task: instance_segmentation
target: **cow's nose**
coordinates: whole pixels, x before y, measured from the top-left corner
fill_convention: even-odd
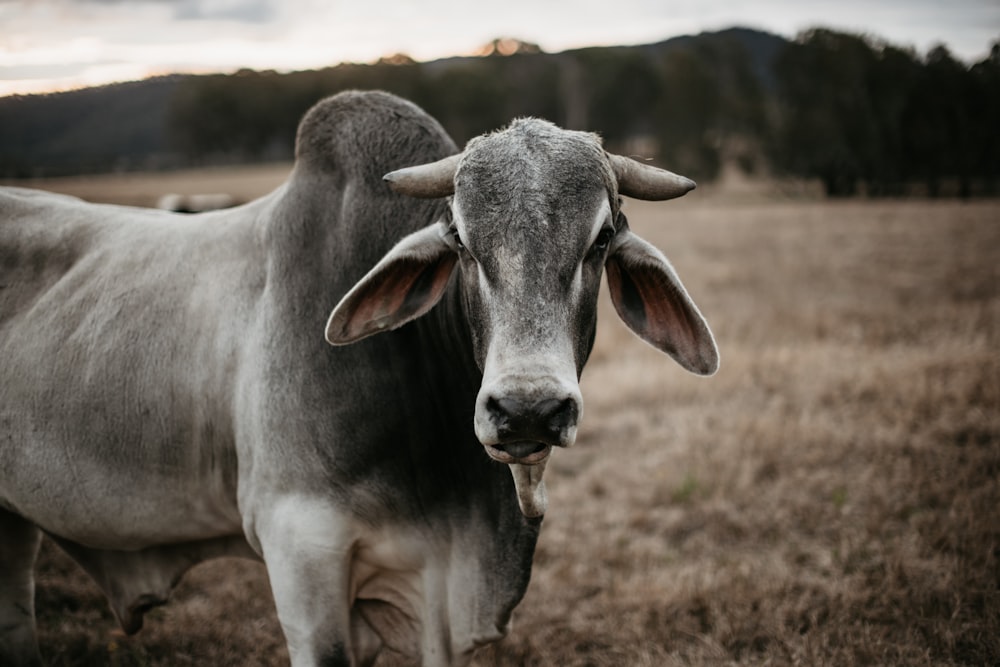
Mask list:
[[[526,401],[509,397],[489,397],[486,402],[486,409],[496,429],[496,433],[501,447],[509,451],[509,447],[526,447],[531,443],[542,443],[549,446],[564,446],[569,443],[565,442],[566,433],[575,426],[579,415],[579,409],[576,401],[571,398],[561,399],[550,398],[537,401]],[[510,451],[512,455],[519,457],[519,453]]]

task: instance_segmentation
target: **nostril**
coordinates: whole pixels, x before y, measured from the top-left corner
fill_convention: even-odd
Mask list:
[[[529,402],[507,397],[490,396],[485,405],[498,437],[502,441],[510,441],[521,440],[559,444],[565,431],[575,425],[579,415],[579,409],[576,401],[571,398],[563,399],[544,399],[540,401]]]
[[[519,412],[517,402],[507,399],[501,398],[499,399],[492,396],[488,398],[486,405],[487,410],[494,424],[499,428],[507,426],[512,416]]]
[[[563,400],[555,399],[549,399],[539,402],[535,407],[536,416],[539,422],[546,424],[552,431],[560,431],[576,423],[578,416],[578,409],[575,401],[568,398]]]
[[[514,399],[489,397],[486,404],[487,410],[501,440],[505,440],[517,436],[519,432],[523,430],[526,412],[523,403]]]

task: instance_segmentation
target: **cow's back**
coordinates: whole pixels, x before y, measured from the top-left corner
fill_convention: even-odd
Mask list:
[[[236,319],[249,319],[255,294],[263,285],[263,262],[253,240],[251,209],[208,221],[139,208],[87,204],[71,197],[14,189],[0,192],[0,357],[4,360],[0,394],[0,503],[54,532],[76,541],[111,547],[134,547],[153,542],[209,537],[239,529],[234,497],[235,463],[219,465],[232,457],[228,404],[239,350]],[[163,528],[186,513],[187,518],[172,529]]]
[[[93,236],[95,216],[81,201],[70,197],[21,188],[1,188],[0,193],[0,327],[8,325],[10,321],[30,309],[33,302],[62,277],[89,247]]]

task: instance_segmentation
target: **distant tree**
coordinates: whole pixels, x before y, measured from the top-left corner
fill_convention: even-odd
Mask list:
[[[965,66],[956,60],[944,46],[938,46],[930,51],[915,83],[903,119],[904,129],[908,138],[907,160],[910,176],[924,180],[931,197],[940,194],[943,182],[949,177],[957,177],[961,193],[967,197],[971,191],[971,158],[973,129],[971,125],[970,110],[971,77]]]
[[[626,139],[654,131],[653,112],[662,90],[662,81],[654,65],[640,53],[623,48],[583,49],[574,55],[583,74],[579,81],[582,91],[582,100],[587,106],[588,129],[599,132],[612,149],[619,149]]]
[[[1000,116],[1000,40],[992,44],[990,55],[972,67],[970,72],[969,99],[971,129],[970,154],[974,172],[982,179],[985,191],[989,194],[996,195],[1000,184],[1000,134],[997,130],[997,120]]]
[[[504,104],[507,114],[507,120],[517,117],[534,116],[547,119],[563,126],[566,113],[566,102],[560,92],[560,68],[554,60],[541,53],[518,53],[501,60],[501,66],[508,97]]]
[[[867,88],[871,97],[871,110],[873,127],[872,140],[876,142],[869,152],[864,174],[870,195],[897,195],[903,193],[906,171],[907,147],[909,143],[902,120],[907,107],[912,89],[920,73],[920,64],[913,52],[884,45],[876,54],[876,58],[870,65],[871,69],[867,77]]]
[[[789,174],[821,178],[830,195],[851,195],[863,183],[871,195],[900,194],[908,183],[923,182],[930,196],[941,194],[946,183],[956,183],[961,197],[971,196],[978,181],[991,189],[998,179],[996,118],[1000,117],[998,66],[993,56],[971,68],[954,58],[944,46],[935,47],[922,61],[914,53],[864,37],[819,29],[806,33],[783,51],[776,64],[781,114],[777,124],[778,139],[773,146],[774,162]]]
[[[178,91],[172,102],[168,119],[170,134],[175,146],[188,157],[196,161],[234,162],[260,159],[278,135],[279,102],[282,86],[278,77],[272,73],[243,71],[233,76],[216,75],[189,79]]]
[[[171,76],[45,95],[11,96],[0,98],[0,175],[18,177],[55,176],[118,170],[155,169],[178,164],[175,156],[170,154],[163,128],[167,107],[181,77]]]
[[[169,132],[175,147],[193,160],[200,162],[235,162],[291,158],[296,128],[303,114],[316,102],[324,97],[349,88],[382,88],[410,98],[416,98],[422,89],[421,67],[412,61],[398,60],[373,65],[346,64],[331,68],[280,75],[273,72],[242,71],[230,76],[221,75],[189,78],[180,87],[172,102],[168,118]]]
[[[445,126],[460,145],[472,137],[500,126],[509,120],[506,109],[509,92],[507,83],[502,75],[503,67],[497,59],[483,59],[450,67],[426,82],[422,97],[424,107]]]
[[[878,127],[869,75],[877,58],[876,52],[865,38],[819,29],[805,33],[779,56],[776,65],[780,92],[781,126],[776,157],[779,165],[791,173],[821,178],[828,194],[836,196],[853,195],[860,181],[873,170],[879,148]]]
[[[724,161],[734,161],[747,170],[752,170],[770,135],[767,107],[763,83],[753,67],[753,60],[737,30],[712,36],[692,43],[689,48],[670,51],[662,61],[663,92],[660,97],[656,113],[663,161],[699,179],[715,179]]]
[[[691,51],[679,50],[667,55],[663,67],[664,78],[662,94],[657,105],[661,160],[672,169],[680,171],[698,180],[715,178],[721,165],[719,128],[723,113],[723,93],[715,70],[704,60]]]

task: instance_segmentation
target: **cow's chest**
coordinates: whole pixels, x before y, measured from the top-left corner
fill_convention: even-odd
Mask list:
[[[350,562],[350,580],[352,635],[356,648],[368,646],[374,649],[381,643],[394,650],[412,656],[422,656],[427,664],[433,664],[433,657],[449,656],[450,660],[469,653],[477,646],[499,639],[506,633],[508,624],[503,613],[492,608],[490,591],[497,585],[490,570],[482,568],[484,542],[471,539],[477,531],[473,530],[450,535],[445,531],[428,531],[397,527],[363,531],[355,543]]]

